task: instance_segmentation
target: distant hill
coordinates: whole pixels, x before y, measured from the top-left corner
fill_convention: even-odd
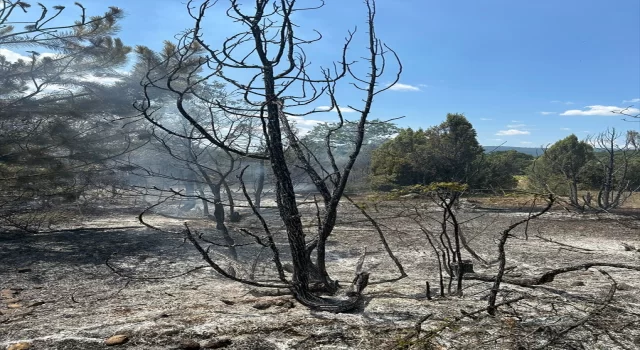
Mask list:
[[[501,146],[482,146],[485,150],[485,152],[504,151],[515,150],[515,151],[527,154],[534,156],[539,156],[543,154],[544,150],[540,147],[523,147]]]

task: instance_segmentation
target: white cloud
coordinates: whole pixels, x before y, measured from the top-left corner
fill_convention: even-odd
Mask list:
[[[521,123],[524,121],[520,120],[511,120],[512,123]]]
[[[62,93],[66,94],[78,92],[81,88],[79,85],[68,86],[56,84],[45,84],[40,87],[40,94],[47,94]],[[91,74],[80,76],[77,79],[78,81],[93,82],[106,85],[113,85],[121,80],[120,78],[103,76],[105,77],[98,76]],[[36,88],[31,81],[27,88],[24,92],[24,96],[30,94],[36,91]],[[35,81],[39,84],[43,84],[43,80],[38,79]]]
[[[35,83],[40,84],[40,90],[39,94],[46,94],[63,93],[67,94],[71,92],[75,92],[78,91],[78,87],[69,87],[53,84],[44,84],[43,86],[43,82],[41,79],[37,79]],[[36,90],[36,86],[33,85],[33,82],[29,82],[26,89],[23,93],[24,96],[34,93]]]
[[[520,144],[527,145],[532,144],[532,142],[526,141],[521,141]]]
[[[42,58],[46,57],[50,57],[52,58],[58,56],[58,54],[54,53],[40,53],[38,57],[41,59]]]
[[[519,130],[515,129],[510,129],[508,130],[501,130],[496,133],[497,136],[506,136],[523,135],[527,135],[531,133],[528,131]]]
[[[295,123],[296,128],[299,130],[300,136],[304,136],[305,135],[309,132],[318,124],[324,122],[317,120],[310,119],[306,119],[303,117],[298,116],[286,115],[289,120],[289,121]]]
[[[16,62],[21,59],[25,61],[31,61],[31,58],[27,56],[22,55],[7,49],[0,49],[0,55],[4,56],[8,62]]]
[[[585,109],[587,110],[567,110],[559,115],[566,116],[605,116],[620,115],[615,111],[620,112],[626,108],[621,107],[611,106],[595,105],[590,106],[586,106]],[[640,114],[640,109],[634,108],[629,108],[624,112],[627,114]]]
[[[485,121],[490,121],[494,119],[490,118],[480,118],[480,120]]]
[[[548,115],[557,114],[557,112],[553,112],[544,111],[542,112],[539,113],[543,115]]]
[[[315,108],[316,111],[325,111],[336,112],[337,114],[337,109],[335,108],[332,109],[331,106],[320,106]],[[344,113],[352,113],[356,112],[354,109],[346,107],[339,107],[341,112]]]
[[[417,86],[410,85],[408,84],[396,83],[393,85],[388,85],[390,90],[399,91],[420,91],[420,88]]]
[[[21,59],[27,62],[31,62],[31,56],[26,56],[15,52],[10,50],[1,48],[0,51],[0,55],[5,56],[6,60],[13,63],[16,62]],[[53,53],[41,53],[41,54],[37,56],[40,60],[41,59],[45,57],[54,57],[57,55]]]
[[[510,124],[512,125],[507,125],[507,128],[515,129],[522,128],[526,126],[526,124]]]
[[[624,100],[621,102],[626,103],[640,103],[640,98],[633,98],[635,99],[628,100]]]
[[[561,130],[568,131],[572,130],[569,128],[564,127],[566,128],[561,128]]]
[[[554,101],[550,101],[550,103],[562,103],[566,105],[571,105],[575,103],[571,101],[566,101],[552,100]]]
[[[82,81],[93,82],[108,85],[112,85],[120,81],[121,81],[121,79],[116,77],[103,77],[92,75],[86,75],[78,79]]]

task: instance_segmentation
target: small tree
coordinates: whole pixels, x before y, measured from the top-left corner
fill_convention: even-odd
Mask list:
[[[462,239],[461,226],[454,209],[455,204],[464,192],[468,189],[468,185],[452,182],[448,183],[433,183],[428,186],[421,188],[437,206],[442,209],[442,215],[441,219],[436,219],[440,225],[440,231],[438,236],[434,235],[430,232],[420,223],[420,227],[427,236],[429,243],[437,254],[437,250],[433,242],[439,239],[442,252],[442,258],[438,257],[440,275],[441,295],[444,296],[444,287],[442,279],[442,271],[443,269],[449,273],[448,291],[451,292],[451,285],[454,279],[456,280],[456,295],[462,295],[462,284],[465,266],[462,259]]]
[[[629,133],[625,135],[612,129],[608,130],[584,141],[578,141],[577,137],[573,135],[559,141],[547,149],[543,155],[537,160],[532,168],[530,177],[535,185],[548,188],[556,192],[566,187],[570,205],[581,210],[588,209],[607,210],[615,208],[622,204],[628,198],[632,192],[631,186],[633,182],[631,171],[639,153],[635,145],[635,133]],[[597,191],[596,197],[589,191],[584,195],[578,194],[580,189]],[[565,186],[553,185],[559,182]]]
[[[515,176],[518,175],[524,175],[526,170],[530,167],[534,159],[533,156],[512,150],[507,151],[498,151],[489,153],[480,161],[481,165],[476,182],[479,187],[494,189],[513,189],[517,187],[518,183]]]
[[[391,185],[405,186],[409,185],[425,183],[428,175],[420,172],[415,161],[418,159],[424,150],[426,143],[425,132],[421,129],[415,131],[410,128],[400,130],[396,137],[384,143],[377,149],[373,153],[372,157],[371,170],[373,178],[372,182],[375,187],[382,189]]]
[[[104,116],[121,110],[114,106],[108,92],[109,88],[101,79],[118,77],[114,69],[124,64],[130,48],[123,45],[119,39],[112,37],[118,30],[117,22],[124,16],[120,9],[112,7],[101,16],[88,16],[84,7],[76,2],[79,11],[78,20],[74,23],[53,24],[67,9],[62,6],[47,7],[41,4],[34,15],[28,2],[3,0],[0,10],[0,47],[22,50],[28,49],[27,55],[14,62],[0,56],[0,161],[0,188],[5,195],[0,205],[4,222],[27,229],[29,224],[22,225],[11,217],[34,209],[34,198],[47,205],[52,199],[74,202],[93,181],[114,170],[107,162],[132,149],[132,141],[119,125],[105,122]],[[14,16],[20,11],[27,13],[28,19],[17,21]]]
[[[478,163],[483,151],[477,140],[475,131],[472,126],[462,114],[448,114],[446,120],[439,125],[428,129],[424,131],[420,129],[416,131],[410,129],[402,130],[395,138],[384,143],[381,147],[374,151],[372,163],[372,172],[375,177],[391,179],[396,185],[403,186],[417,184],[427,185],[433,182],[459,182],[475,185],[474,181],[478,178]]]
[[[556,176],[565,184],[568,189],[569,202],[572,206],[581,207],[578,190],[585,170],[585,166],[594,156],[593,147],[588,143],[580,140],[573,134],[557,142],[545,150],[544,154],[533,164],[531,172],[531,178],[535,185],[548,189],[554,190],[551,180]]]
[[[151,68],[142,84],[147,97],[153,90],[165,90],[171,93],[180,116],[193,126],[197,132],[188,136],[156,119],[156,101],[148,97],[136,105],[147,121],[164,131],[183,138],[201,139],[236,155],[269,161],[276,184],[276,200],[280,216],[286,230],[293,263],[293,275],[290,282],[284,275],[279,253],[267,224],[263,226],[268,239],[264,246],[271,249],[279,278],[289,288],[301,303],[312,308],[337,312],[350,310],[360,303],[360,292],[364,285],[348,301],[339,301],[322,298],[312,293],[311,282],[321,291],[334,293],[339,285],[330,278],[326,268],[326,242],[335,227],[338,207],[354,165],[362,147],[368,119],[375,96],[390,87],[379,88],[378,83],[388,65],[384,58],[389,53],[396,58],[395,53],[377,38],[374,22],[376,10],[374,0],[366,0],[368,41],[367,54],[368,69],[365,77],[359,77],[346,57],[354,33],[348,33],[341,60],[335,64],[334,69],[323,69],[319,79],[311,79],[303,47],[319,39],[302,40],[295,33],[297,26],[293,23],[294,13],[314,9],[298,7],[295,0],[256,0],[254,10],[249,10],[232,0],[227,11],[228,17],[244,26],[245,30],[227,39],[220,50],[213,49],[204,37],[204,16],[214,3],[208,0],[197,6],[190,0],[186,6],[196,25],[181,36],[175,50],[176,66],[168,71]],[[294,130],[288,108],[307,106],[323,97],[328,98],[340,121],[336,127],[328,131],[327,140],[330,145],[334,133],[346,124],[337,100],[338,82],[346,77],[353,77],[354,85],[364,93],[364,104],[360,108],[348,106],[360,114],[356,121],[354,146],[345,163],[340,168],[330,146],[327,150],[330,168],[324,167],[305,151]],[[265,150],[256,145],[240,148],[223,137],[215,119],[199,119],[184,106],[187,99],[195,99],[211,113],[219,111],[227,115],[239,115],[256,118],[262,125]],[[320,194],[323,205],[317,214],[318,222],[315,238],[307,240],[295,194],[290,168],[290,160],[285,153],[285,146],[291,150]],[[227,82],[243,100],[243,105],[239,106],[221,98],[199,94],[196,86],[219,77]],[[230,278],[209,256],[187,228],[186,233],[202,254],[204,259],[218,272]],[[251,78],[244,82],[237,81],[233,70],[250,74]],[[185,63],[192,61],[198,63],[184,74]],[[297,116],[303,116],[318,112],[313,110]],[[315,251],[315,265],[310,256]],[[247,281],[243,282],[255,285],[266,285]],[[398,81],[398,73],[391,85]]]
[[[477,134],[471,123],[461,114],[448,114],[445,122],[436,127],[431,128],[426,131],[427,145],[428,151],[432,158],[431,162],[435,167],[440,181],[448,181],[472,184],[474,178],[478,172],[477,165],[479,158],[484,151],[477,141]]]

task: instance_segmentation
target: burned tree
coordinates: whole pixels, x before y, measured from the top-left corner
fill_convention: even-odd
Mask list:
[[[228,247],[229,255],[234,261],[238,258],[234,246],[234,241],[225,222],[227,218],[225,206],[229,208],[228,220],[237,221],[235,217],[239,215],[234,209],[232,194],[228,184],[231,174],[239,169],[237,159],[227,151],[189,139],[176,138],[170,135],[154,133],[154,138],[161,144],[162,148],[183,171],[183,176],[179,177],[165,173],[151,173],[152,176],[177,180],[185,184],[185,191],[168,188],[163,189],[168,195],[177,197],[179,201],[186,200],[189,205],[180,207],[181,211],[188,211],[194,208],[197,201],[202,201],[202,214],[206,217],[215,221],[216,228],[221,234],[225,243]],[[224,190],[227,195],[227,202],[223,197]],[[213,205],[213,214],[209,209],[209,205]],[[192,134],[194,129],[190,129],[186,134]]]
[[[181,36],[175,50],[177,66],[155,79],[153,67],[142,84],[146,93],[158,88],[172,93],[178,113],[197,130],[193,135],[186,135],[157,120],[154,115],[158,108],[149,94],[136,106],[145,118],[155,127],[182,138],[204,140],[237,156],[268,160],[276,183],[276,201],[280,218],[285,227],[293,265],[292,281],[287,281],[282,272],[277,250],[272,243],[266,243],[272,250],[281,281],[286,283],[300,302],[314,309],[338,312],[352,310],[359,302],[359,294],[344,302],[322,298],[313,293],[311,289],[332,294],[338,290],[338,283],[329,276],[326,267],[326,242],[335,227],[338,206],[342,197],[351,171],[361,149],[374,97],[398,81],[401,66],[395,53],[377,38],[374,22],[376,11],[374,0],[366,1],[368,45],[366,59],[369,66],[365,77],[358,76],[352,62],[347,61],[347,53],[356,31],[348,34],[342,50],[342,58],[329,69],[322,69],[320,78],[312,78],[304,46],[320,40],[321,36],[311,39],[301,39],[295,33],[297,26],[293,21],[294,13],[320,9],[322,4],[309,8],[299,7],[295,0],[268,1],[258,0],[251,11],[232,0],[226,12],[230,19],[241,24],[246,30],[227,38],[220,49],[214,49],[203,35],[205,14],[215,5],[209,0],[197,6],[194,1],[188,1],[188,10],[196,25]],[[305,151],[305,147],[296,134],[290,118],[321,112],[315,110],[299,113],[292,112],[324,98],[329,100],[340,122],[326,133],[325,142],[330,145],[333,134],[346,124],[336,95],[342,80],[348,80],[364,94],[363,107],[348,106],[359,113],[356,123],[355,146],[346,163],[340,169],[330,147],[326,147],[331,167],[326,168]],[[195,99],[211,113],[221,112],[230,116],[239,115],[259,120],[262,126],[265,151],[245,140],[244,148],[231,144],[222,135],[214,118],[206,121],[197,118],[184,107],[187,99]],[[313,239],[307,239],[294,189],[287,150],[291,151],[320,194],[323,206],[319,208],[317,230]],[[205,82],[220,78],[234,89],[233,94],[242,98],[242,105],[200,94],[197,87]],[[399,69],[391,84],[379,88],[379,81],[389,64],[386,59],[388,55],[397,61]],[[252,76],[246,83],[238,81],[233,71],[241,71]],[[183,72],[187,62],[196,62],[194,66]],[[271,237],[265,224],[265,234]],[[203,249],[205,259],[211,260]],[[315,251],[315,262],[310,258]]]
[[[615,208],[621,205],[633,192],[636,188],[631,188],[630,171],[631,162],[636,159],[639,153],[635,141],[635,133],[630,133],[624,135],[611,128],[595,136],[590,140],[596,149],[601,150],[595,155],[593,163],[596,170],[594,175],[598,189],[597,195],[594,202],[591,197],[583,196],[585,206],[596,209],[607,210]],[[619,142],[623,136],[627,136],[623,143]]]
[[[569,206],[580,211],[589,210],[606,211],[620,206],[633,192],[638,185],[632,181],[632,168],[637,163],[638,151],[635,141],[635,132],[630,132],[625,135],[611,128],[605,131],[580,142],[574,134],[560,141],[545,150],[544,154],[534,162],[530,178],[535,187],[542,188],[555,193],[567,192]]]
[[[145,47],[137,47],[138,60],[133,75],[150,84],[143,91],[145,97],[155,105],[167,106],[153,112],[155,125],[149,125],[147,137],[152,141],[146,150],[154,153],[137,156],[133,161],[139,167],[135,174],[149,180],[140,190],[164,200],[162,207],[156,206],[153,212],[185,219],[193,218],[193,211],[214,221],[217,232],[221,234],[224,241],[221,245],[226,246],[233,261],[237,259],[234,240],[225,221],[238,222],[241,215],[236,210],[232,187],[237,185],[234,181],[245,159],[229,150],[230,148],[243,149],[247,152],[261,142],[257,126],[257,119],[235,114],[226,114],[221,110],[213,108],[203,101],[223,100],[227,103],[241,105],[224,91],[224,83],[210,82],[189,87],[187,80],[188,75],[200,71],[198,54],[187,60],[177,51],[174,44],[166,42],[162,51],[155,52]],[[194,95],[185,99],[181,107],[201,124],[215,123],[217,136],[225,140],[226,148],[220,147],[198,136],[198,131],[190,122],[181,117],[178,108],[169,102],[173,97],[172,92],[162,88],[171,79],[172,85],[193,88]],[[179,211],[178,216],[166,213],[166,209]],[[195,46],[192,51],[199,52]]]

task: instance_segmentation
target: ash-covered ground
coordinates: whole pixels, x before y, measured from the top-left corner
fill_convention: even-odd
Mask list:
[[[521,296],[525,299],[501,307],[494,318],[482,312],[460,317],[485,307],[491,283],[465,279],[463,296],[440,296],[436,258],[417,222],[406,215],[416,209],[422,210],[425,227],[438,232],[437,209],[426,206],[418,199],[380,203],[366,209],[380,224],[391,247],[410,276],[393,283],[374,283],[398,276],[396,268],[383,249],[377,231],[347,202],[341,204],[339,222],[329,243],[328,258],[330,274],[347,286],[353,277],[355,264],[366,246],[365,269],[371,273],[371,284],[365,291],[366,300],[362,311],[348,314],[334,314],[311,311],[297,303],[291,296],[264,296],[264,291],[216,276],[181,233],[184,222],[213,241],[222,241],[210,220],[199,218],[197,210],[186,216],[168,206],[158,211],[169,215],[147,214],[146,221],[164,231],[149,229],[139,224],[136,211],[102,209],[100,213],[76,220],[77,228],[37,234],[10,232],[0,233],[0,349],[23,341],[35,349],[106,349],[105,339],[118,334],[127,335],[128,341],[113,348],[133,349],[210,348],[243,349],[383,349],[404,348],[479,349],[576,348],[599,349],[640,349],[640,271],[601,267],[558,275],[553,282],[531,288],[503,284],[499,302]],[[640,248],[639,222],[626,216],[570,214],[559,208],[513,231],[507,245],[508,277],[529,277],[554,268],[594,261],[640,265],[640,252],[625,249],[622,243]],[[528,215],[528,210],[494,211],[462,206],[457,213],[469,246],[488,262],[497,257],[497,237],[506,226]],[[241,227],[260,233],[260,222],[241,207],[245,218],[237,224],[230,224],[239,260],[230,259],[227,248],[213,247],[211,257],[243,278],[253,274],[257,280],[274,278],[270,255],[237,230]],[[287,261],[285,238],[275,208],[262,210],[275,232],[284,257]],[[483,265],[476,261],[474,267],[476,273],[496,274],[496,264]],[[309,235],[313,235],[314,206],[307,205],[305,215]],[[419,327],[422,335],[415,335],[416,323],[427,315],[432,315]],[[431,284],[433,300],[426,299],[425,282]],[[615,282],[613,298],[605,304]],[[462,257],[471,258],[465,250]]]

